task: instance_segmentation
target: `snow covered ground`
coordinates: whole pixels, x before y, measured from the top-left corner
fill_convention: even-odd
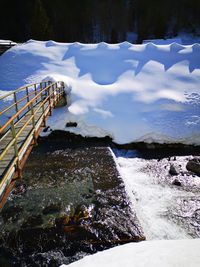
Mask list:
[[[100,44],[58,43],[51,41],[43,42],[30,40],[26,43],[12,48],[0,57],[0,93],[17,88],[27,83],[37,82],[43,80],[63,80],[66,84],[66,90],[70,92],[68,107],[55,110],[54,115],[48,122],[52,129],[60,129],[67,130],[87,136],[97,136],[101,137],[107,135],[111,136],[115,142],[122,144],[136,141],[157,142],[180,142],[188,144],[200,144],[200,91],[199,87],[200,73],[200,44],[184,46],[176,43],[165,45],[155,45],[151,43],[140,45],[132,45],[127,42],[116,44],[98,43]],[[77,128],[66,128],[66,123],[75,120],[78,124]]]
[[[77,267],[118,267],[128,267],[132,266],[139,267],[173,267],[200,267],[200,257],[199,253],[200,243],[200,239],[192,239],[194,240],[158,241],[146,241],[139,243],[134,243],[128,244],[110,249],[84,258],[80,260],[69,265],[62,265],[62,267],[66,266]]]

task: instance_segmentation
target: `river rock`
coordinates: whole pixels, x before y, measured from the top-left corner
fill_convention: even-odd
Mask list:
[[[181,182],[179,180],[175,179],[172,183],[172,184],[177,186],[181,186]]]
[[[17,205],[13,205],[8,207],[4,207],[4,209],[3,209],[1,214],[4,221],[5,223],[7,220],[11,220],[13,221],[17,220],[20,214],[23,210],[23,208],[21,206]]]
[[[50,131],[50,126],[48,126],[44,128],[43,131],[44,132],[46,133],[49,129]]]
[[[28,217],[26,221],[22,224],[22,228],[30,228],[38,226],[40,226],[43,222],[42,216],[39,214],[40,215],[35,215]]]
[[[15,184],[15,186],[12,191],[12,194],[17,195],[21,195],[25,193],[26,191],[26,184],[25,183],[21,181],[17,181]]]
[[[61,211],[61,204],[60,202],[58,203],[52,203],[45,207],[42,212],[44,213],[42,214],[46,214],[44,215],[49,214],[56,213]]]
[[[66,125],[66,127],[77,127],[77,122],[67,122]]]
[[[198,223],[199,225],[200,223],[200,209],[197,209],[197,211],[196,209],[193,215],[193,216],[196,220]]]
[[[192,172],[200,176],[200,158],[194,158],[191,160],[189,160],[186,166],[186,168],[187,170]]]
[[[174,175],[178,175],[180,171],[178,167],[173,164],[170,164],[169,174]]]

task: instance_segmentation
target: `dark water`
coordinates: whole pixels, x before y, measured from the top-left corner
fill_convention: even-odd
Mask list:
[[[84,256],[116,245],[133,241],[139,241],[144,239],[144,235],[136,216],[131,210],[127,196],[125,192],[124,185],[116,169],[110,150],[101,144],[87,146],[80,143],[72,146],[68,145],[64,146],[58,140],[55,142],[45,143],[43,142],[36,148],[30,156],[23,174],[23,180],[16,183],[16,185],[0,215],[0,243],[1,249],[0,256],[0,266],[58,266],[63,263],[70,263]]]

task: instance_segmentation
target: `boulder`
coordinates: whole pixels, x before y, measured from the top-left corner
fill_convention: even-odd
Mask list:
[[[186,166],[186,168],[187,170],[192,172],[198,175],[199,177],[200,175],[200,158],[194,158],[190,160],[189,160]]]
[[[181,182],[179,180],[175,179],[172,183],[172,184],[177,186],[181,186]]]
[[[175,166],[174,164],[170,164],[169,174],[172,175],[178,175],[180,172],[179,167]]]

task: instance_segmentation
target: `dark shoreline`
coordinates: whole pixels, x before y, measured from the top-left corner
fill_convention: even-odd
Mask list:
[[[171,156],[188,156],[186,155],[200,156],[200,146],[181,144],[183,143],[167,143],[163,144],[157,143],[153,143],[137,142],[125,144],[118,144],[113,142],[111,138],[107,136],[103,138],[91,137],[85,137],[69,132],[60,130],[56,130],[45,137],[39,137],[38,141],[40,145],[38,149],[42,151],[46,149],[50,151],[52,150],[55,143],[60,149],[67,147],[73,148],[80,147],[89,147],[108,146],[114,149],[137,150],[138,154],[138,157],[151,158],[161,158]]]

